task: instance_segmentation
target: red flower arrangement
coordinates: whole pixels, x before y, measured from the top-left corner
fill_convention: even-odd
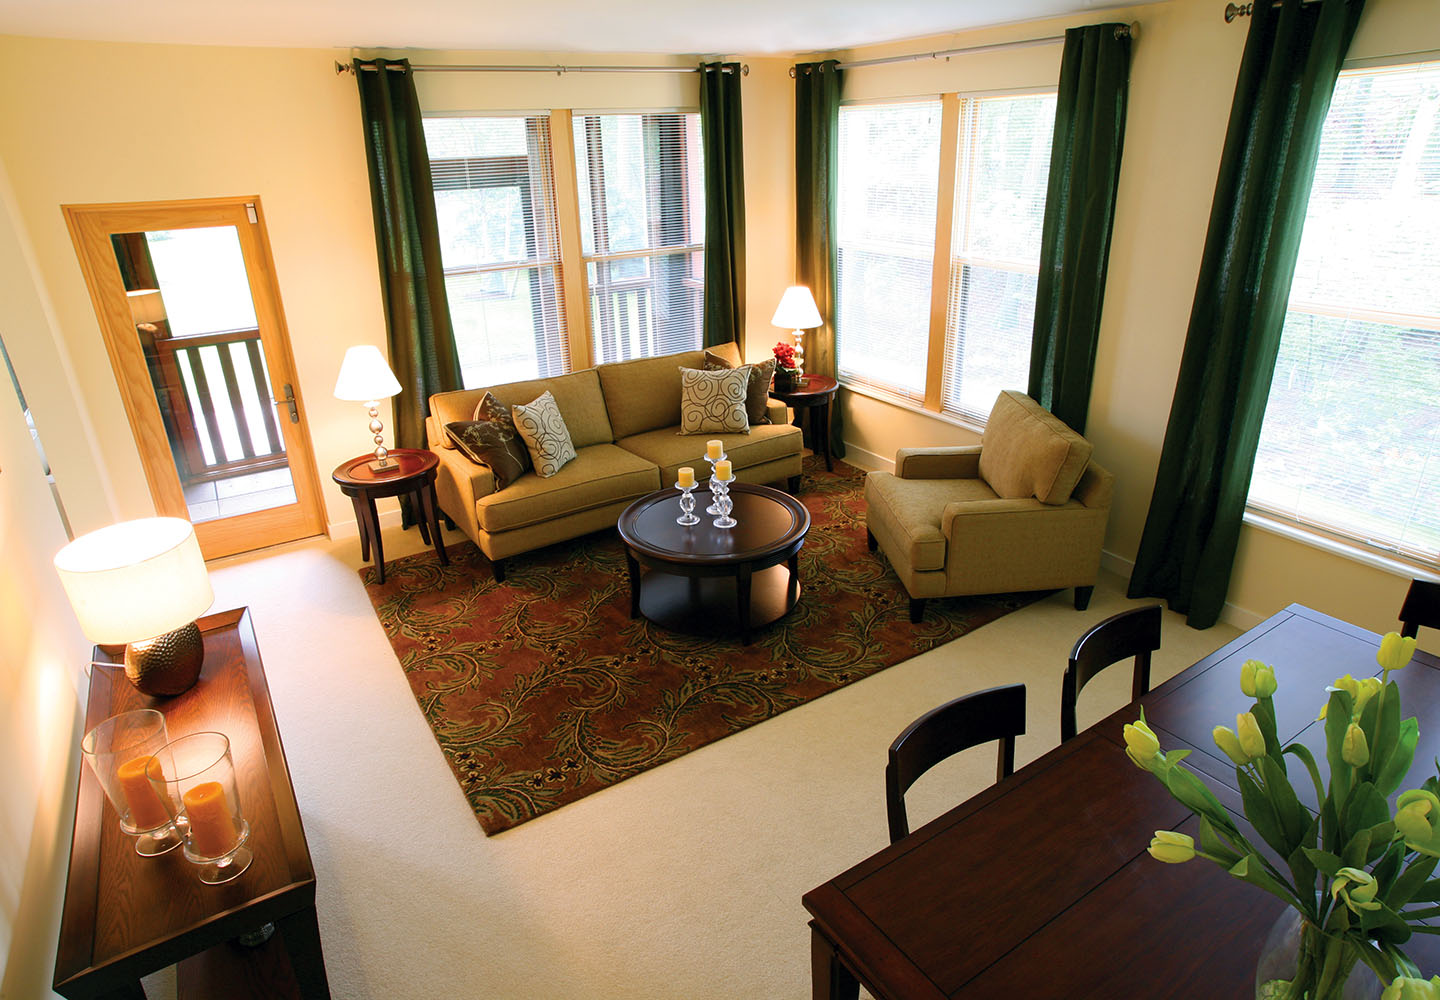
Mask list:
[[[794,350],[792,346],[783,342],[776,344],[772,351],[780,367],[788,370],[792,370],[796,368],[796,364]]]

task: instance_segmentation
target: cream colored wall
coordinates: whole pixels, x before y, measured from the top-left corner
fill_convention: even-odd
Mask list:
[[[372,221],[355,82],[335,77],[331,51],[122,44],[0,37],[0,85],[25,99],[0,102],[0,156],[8,163],[21,219],[33,242],[41,283],[50,302],[83,406],[77,414],[38,414],[76,532],[154,511],[91,304],[60,211],[61,204],[142,201],[259,194],[264,210],[321,481],[338,462],[364,450],[367,437],[361,409],[331,396],[343,349],[354,343],[385,344]],[[21,376],[41,402],[64,386],[63,370],[25,357]],[[354,522],[350,504],[335,488],[323,489],[330,522]],[[83,425],[93,427],[93,448]]]
[[[49,988],[58,931],[58,912],[66,868],[80,721],[80,682],[89,652],[50,562],[67,540],[15,392],[0,365],[0,550],[6,554],[0,569],[0,758],[6,762],[0,786],[0,999],[51,996]],[[33,356],[52,338],[44,303],[33,280],[24,233],[16,224],[11,187],[0,160],[0,300],[6,304],[0,319],[0,336],[11,351],[22,346]],[[23,385],[29,397],[35,387]]]
[[[1116,568],[1129,572],[1147,512],[1184,341],[1247,22],[1226,25],[1215,0],[1175,0],[1167,3],[847,51],[842,60],[924,51],[1059,34],[1067,26],[1104,21],[1138,21],[1141,29],[1133,53],[1124,153],[1087,436],[1095,443],[1097,458],[1117,475],[1117,490],[1106,546]],[[1242,625],[1298,601],[1377,630],[1391,629],[1408,580],[1248,527],[1244,528],[1229,596],[1229,618]],[[1060,45],[1005,50],[850,72],[843,99],[1053,86],[1059,71]],[[897,447],[910,444],[974,443],[973,431],[876,400],[846,392],[847,440],[886,462]],[[1370,0],[1349,56],[1358,59],[1440,49],[1440,22],[1432,0]]]

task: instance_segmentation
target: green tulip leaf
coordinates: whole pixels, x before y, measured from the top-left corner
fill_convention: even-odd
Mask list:
[[[1371,829],[1367,828],[1359,831],[1352,837],[1340,855],[1347,867],[1361,868],[1365,865],[1372,839]]]
[[[1207,817],[1201,815],[1199,822],[1199,842],[1201,850],[1206,854],[1221,860],[1226,867],[1232,866],[1243,856],[1233,849],[1226,841],[1222,840],[1215,827]]]
[[[1402,915],[1407,919],[1427,919],[1431,917],[1440,916],[1440,905],[1416,909],[1405,910]]]
[[[1236,773],[1241,792],[1245,816],[1268,845],[1284,858],[1298,845],[1289,843],[1280,817],[1275,804],[1246,771],[1237,768]]]
[[[1367,781],[1355,786],[1351,800],[1348,804],[1347,825],[1350,829],[1356,830],[1370,828],[1389,822],[1392,818],[1388,802],[1384,796],[1380,794],[1373,783]]]
[[[1374,858],[1384,858],[1375,867],[1371,873],[1378,883],[1378,895],[1383,902],[1387,897],[1387,891],[1400,869],[1404,853],[1403,845],[1393,840],[1394,832],[1392,824],[1384,824],[1371,829],[1371,842],[1370,855]]]
[[[1294,885],[1300,890],[1302,897],[1312,900],[1316,890],[1317,868],[1306,852],[1308,848],[1302,846],[1296,848],[1286,860],[1294,881]],[[1307,911],[1306,917],[1314,920],[1317,915]]]
[[[1272,876],[1266,871],[1257,855],[1252,854],[1243,857],[1228,870],[1231,875],[1258,887],[1283,900],[1287,905],[1294,906],[1304,911],[1304,906],[1291,888]]]
[[[1338,856],[1326,851],[1306,848],[1304,851],[1307,857],[1319,871],[1333,878],[1344,864]]]
[[[1377,976],[1384,983],[1389,983],[1401,972],[1389,949],[1381,949],[1365,939],[1351,939],[1351,943],[1356,947],[1360,958]]]
[[[1395,749],[1400,731],[1401,696],[1397,683],[1391,680],[1383,692],[1383,701],[1379,709],[1378,726],[1372,746],[1371,774],[1377,774],[1382,770]]]
[[[1309,748],[1303,744],[1296,742],[1285,747],[1282,752],[1295,755],[1304,764],[1310,775],[1315,790],[1317,803],[1323,803],[1326,798],[1326,794],[1317,763]]]
[[[1176,766],[1165,769],[1163,779],[1170,793],[1184,805],[1196,813],[1209,819],[1218,829],[1232,834],[1236,833],[1236,827],[1228,812],[1204,783],[1195,775],[1183,767]]]
[[[1265,784],[1265,792],[1272,803],[1284,833],[1287,848],[1282,854],[1287,855],[1304,842],[1312,817],[1299,800],[1289,782],[1282,756],[1278,763],[1276,757],[1266,756],[1260,762],[1261,771]]]
[[[1417,902],[1423,902],[1440,901],[1440,878],[1427,881],[1410,895],[1410,901]],[[1421,856],[1422,861],[1428,860],[1432,864],[1440,859],[1432,856]],[[1417,860],[1416,865],[1422,863]]]
[[[1411,927],[1394,911],[1387,906],[1382,905],[1379,909],[1362,911],[1360,917],[1360,928],[1372,938],[1383,943],[1402,944],[1410,938],[1412,933]]]
[[[1352,768],[1343,761],[1342,751],[1344,738],[1350,723],[1353,701],[1348,693],[1342,690],[1334,690],[1330,694],[1326,712],[1325,729],[1327,759],[1330,767],[1331,793],[1337,802],[1343,803],[1349,796]]]
[[[1440,896],[1440,880],[1428,882],[1440,859],[1435,857],[1421,856],[1407,867],[1382,894],[1386,901],[1397,909],[1413,902],[1436,901]],[[1429,899],[1417,897],[1427,889],[1433,894]],[[1403,853],[1403,848],[1397,843],[1394,849],[1399,853]]]
[[[1270,698],[1256,700],[1251,711],[1265,740],[1267,758],[1276,762],[1284,773],[1284,764],[1273,704]]]
[[[1394,794],[1406,776],[1412,764],[1419,734],[1418,720],[1412,717],[1400,723],[1398,736],[1393,749],[1385,758],[1383,764],[1372,764],[1375,784],[1382,794],[1388,797]]]

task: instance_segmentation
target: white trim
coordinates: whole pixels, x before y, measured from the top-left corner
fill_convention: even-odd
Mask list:
[[[1372,567],[1404,579],[1420,578],[1440,581],[1440,576],[1435,567],[1407,560],[1397,555],[1388,555],[1358,544],[1350,543],[1310,530],[1299,524],[1265,515],[1247,506],[1242,519],[1244,524],[1262,531],[1280,536],[1340,557]]]
[[[570,108],[572,116],[652,115],[657,114],[680,114],[687,115],[694,114],[698,115],[700,110],[698,106],[692,107],[668,107],[664,108],[650,107],[614,108],[609,109],[599,108]]]
[[[1342,73],[1359,70],[1391,67],[1398,68],[1412,66],[1440,60],[1440,49],[1418,51],[1365,58],[1348,59],[1342,62]]]
[[[359,538],[358,521],[351,519],[338,521],[330,521],[327,525],[327,534],[332,540]],[[391,509],[379,511],[378,517],[382,531],[386,528],[400,525],[402,520],[402,511],[396,507]]]
[[[864,471],[877,471],[894,472],[894,461],[867,450],[849,441],[844,441],[846,452],[844,462]]]
[[[550,110],[528,110],[509,109],[501,111],[481,110],[474,111],[460,110],[452,110],[430,111],[422,109],[422,119],[465,118],[549,118]]]
[[[957,427],[978,435],[983,434],[984,425],[946,412],[929,410],[904,397],[890,393],[872,385],[852,382],[842,377],[839,381],[840,385],[848,391],[877,400],[920,415],[932,418],[940,422]]]

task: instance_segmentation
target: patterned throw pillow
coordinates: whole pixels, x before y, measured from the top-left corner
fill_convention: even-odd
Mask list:
[[[746,407],[749,426],[771,424],[768,414],[769,391],[777,363],[773,357],[752,365],[740,366],[750,369],[750,380],[748,386]],[[733,367],[727,359],[706,351],[704,358],[704,370],[708,371],[733,369]]]
[[[750,372],[747,367],[726,370],[709,371],[681,368],[681,417],[680,434],[719,433],[749,433],[746,405]]]
[[[472,461],[489,467],[494,475],[497,491],[511,484],[532,466],[525,444],[518,435],[510,411],[487,391],[477,405],[470,421],[457,421],[445,425],[447,434],[461,452]]]
[[[542,478],[552,477],[566,464],[577,457],[570,435],[552,394],[548,390],[530,404],[512,406],[514,423],[529,452],[536,474]]]

